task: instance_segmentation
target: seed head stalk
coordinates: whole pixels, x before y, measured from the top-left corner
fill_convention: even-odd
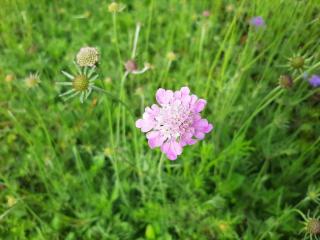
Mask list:
[[[137,23],[136,28],[134,41],[133,46],[131,58],[134,59],[136,55],[136,52],[138,40],[141,27],[141,24],[139,23]]]
[[[125,132],[126,134],[125,127],[126,115],[124,110],[123,107],[121,107],[117,118],[117,139],[119,143],[120,137],[120,122],[122,119],[122,129],[123,137],[124,141],[126,141]],[[134,59],[136,55],[137,47],[141,25],[140,23],[137,23],[136,27],[135,34],[132,51],[131,58]],[[125,101],[124,97],[125,98],[124,94],[125,82],[130,72],[127,69],[124,73],[122,78],[120,82],[120,101],[124,102]]]

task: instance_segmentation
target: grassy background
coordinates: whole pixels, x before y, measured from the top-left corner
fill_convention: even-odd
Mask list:
[[[184,239],[303,239],[301,217],[295,210],[315,215],[320,206],[315,201],[320,185],[320,134],[319,89],[312,89],[299,73],[282,66],[288,63],[287,58],[295,54],[303,54],[314,57],[305,70],[311,74],[319,72],[319,15],[320,5],[315,1],[245,0],[241,1],[213,0],[126,0],[126,10],[115,15],[115,23],[108,11],[109,1],[87,0],[76,1],[68,0],[2,0],[0,11],[0,64],[1,68],[0,95],[0,239]],[[144,108],[155,101],[155,91],[160,87],[179,89],[187,84],[192,92],[209,101],[204,114],[216,127],[201,143],[187,147],[177,161],[165,160],[163,167],[159,164],[161,155],[159,150],[150,150],[144,135],[135,128],[135,120],[141,116]],[[141,67],[144,62],[152,62],[154,69],[142,75],[131,76],[125,81],[123,98],[131,108],[129,112],[107,96],[94,92],[83,105],[76,99],[66,102],[57,96],[62,91],[54,82],[67,80],[60,71],[72,69],[74,56],[82,46],[97,46],[101,53],[99,86],[119,96],[124,69],[123,63],[130,58],[136,22],[142,22],[137,61]],[[24,79],[31,72],[40,72],[41,84],[33,88],[26,88]],[[268,27],[257,30],[247,25],[251,16],[263,16]],[[281,74],[289,74],[295,79],[292,89],[283,89],[277,85]],[[176,52],[177,59],[171,62],[165,57],[169,51]],[[208,18],[201,15],[204,9],[212,12]],[[12,82],[8,74],[15,77]]]

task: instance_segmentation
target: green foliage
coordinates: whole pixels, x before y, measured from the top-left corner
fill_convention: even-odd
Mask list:
[[[299,55],[309,59],[304,70],[309,74],[320,74],[319,19],[320,5],[318,1],[222,0],[123,0],[124,10],[113,14],[108,11],[109,1],[95,0],[63,1],[1,0],[0,12],[0,239],[101,239],[114,240],[137,239],[182,240],[229,239],[297,239],[318,237],[299,231],[303,228],[301,212],[306,215],[309,210],[314,218],[318,218],[320,187],[320,91],[309,86],[302,73],[288,68],[289,58]],[[183,154],[175,161],[164,160],[159,151],[149,149],[145,137],[135,126],[135,121],[141,116],[143,108],[154,103],[154,94],[159,87],[178,89],[187,84],[193,92],[208,102],[204,115],[216,128],[200,143],[185,148]],[[64,90],[55,83],[65,80],[61,70],[69,71],[77,51],[84,46],[98,47],[101,58],[97,70],[100,76],[96,85],[116,97],[112,98],[102,92],[93,92],[83,105],[76,99],[66,102],[57,96]],[[124,63],[131,58],[131,51],[137,21],[142,24],[138,45],[136,61],[140,70],[146,61],[155,67],[141,75],[130,74],[126,80],[121,80],[124,72]],[[266,28],[256,29],[248,24],[252,16],[262,16],[266,22]],[[41,83],[28,88],[23,79],[36,72],[40,73]],[[278,85],[280,75],[290,76],[294,82],[288,89]],[[203,10],[209,10],[211,16],[202,16]],[[118,97],[127,105],[119,104]]]

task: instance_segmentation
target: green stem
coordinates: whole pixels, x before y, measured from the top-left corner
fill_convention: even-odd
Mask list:
[[[120,66],[122,63],[121,53],[120,50],[118,38],[117,29],[116,13],[113,13],[112,17],[113,25],[114,37],[117,53]]]
[[[160,190],[162,194],[163,202],[165,199],[165,193],[163,185],[162,177],[163,165],[164,161],[165,157],[164,159],[164,155],[162,152],[161,154],[158,166],[158,178],[160,189]]]

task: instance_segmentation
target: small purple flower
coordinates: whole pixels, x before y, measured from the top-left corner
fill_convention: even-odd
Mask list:
[[[320,76],[316,75],[312,75],[310,79],[309,80],[309,84],[313,87],[320,87]]]
[[[250,23],[251,25],[258,28],[265,27],[266,25],[264,20],[261,16],[257,16],[252,18],[251,17]]]

